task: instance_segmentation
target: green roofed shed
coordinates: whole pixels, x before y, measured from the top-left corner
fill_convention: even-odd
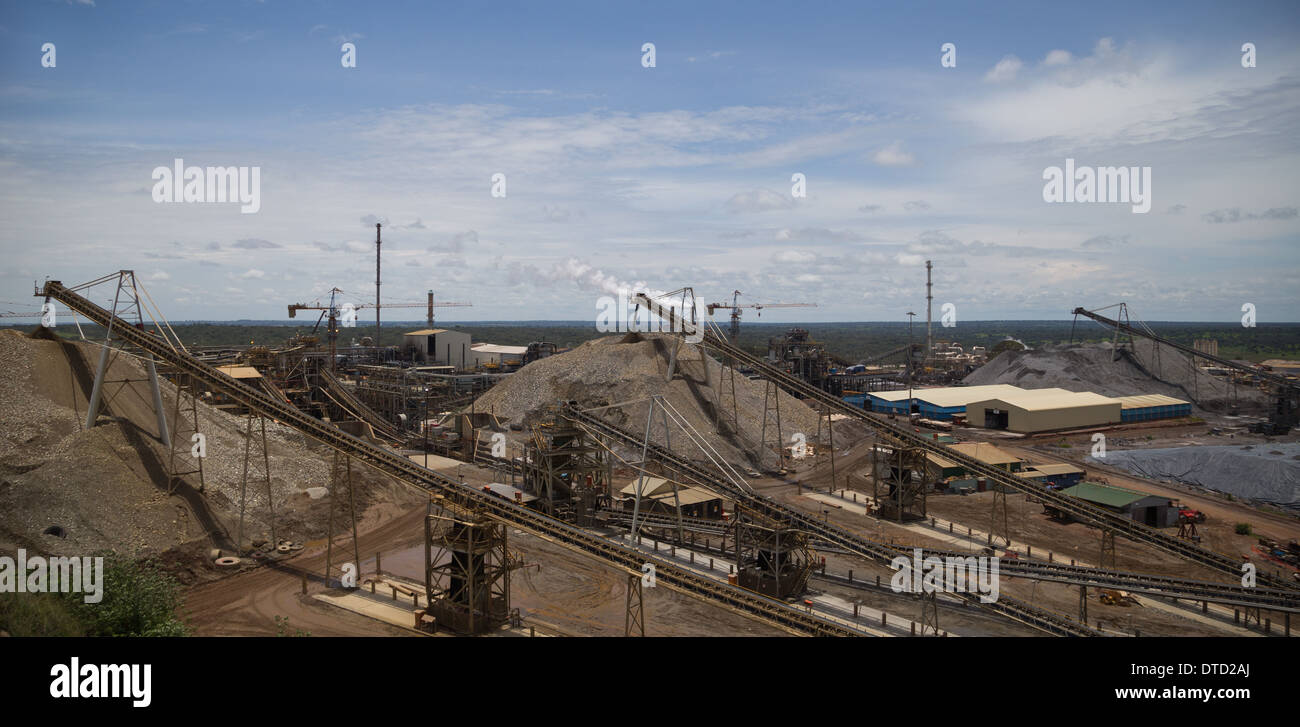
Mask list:
[[[1126,507],[1145,498],[1152,497],[1148,493],[1092,482],[1082,482],[1074,486],[1063,490],[1062,493],[1093,503],[1117,509]]]

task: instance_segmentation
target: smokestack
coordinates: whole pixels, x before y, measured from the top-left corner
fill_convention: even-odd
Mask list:
[[[926,260],[927,281],[926,285],[927,289],[927,326],[926,349],[923,361],[928,362],[931,357],[933,349],[932,330],[932,304],[931,261]]]
[[[427,294],[427,328],[432,330],[434,322],[434,295],[432,290],[429,290]]]
[[[374,343],[376,347],[380,346],[380,284],[380,265],[381,257],[380,253],[381,245],[381,223],[376,223],[376,303],[375,307],[376,313],[376,334]]]

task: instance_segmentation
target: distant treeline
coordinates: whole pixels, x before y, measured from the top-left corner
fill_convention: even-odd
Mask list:
[[[794,328],[804,328],[829,351],[851,362],[907,345],[909,338],[909,324],[889,322],[835,323],[774,323],[745,321],[741,326],[740,346],[755,353],[766,353],[768,340]],[[1256,361],[1273,358],[1300,359],[1300,323],[1261,323],[1252,328],[1226,323],[1148,322],[1152,329],[1165,338],[1187,345],[1200,338],[1217,339],[1221,356]],[[1072,321],[1059,321],[969,321],[947,329],[935,322],[932,330],[936,341],[955,341],[967,350],[978,345],[989,349],[1010,336],[1033,348],[1070,341]],[[469,332],[475,341],[507,345],[525,345],[534,341],[547,341],[566,348],[607,335],[596,331],[593,322],[564,321],[440,323],[447,328]],[[255,321],[227,323],[179,323],[172,326],[186,346],[282,345],[296,333],[311,334],[314,322],[289,324]],[[1074,341],[1098,342],[1112,340],[1113,332],[1090,320],[1081,319],[1074,328]],[[425,327],[422,322],[396,322],[383,324],[382,345],[400,345],[403,333]],[[374,326],[360,321],[357,327],[340,330],[341,346],[374,334]],[[71,322],[59,322],[58,334],[75,338],[79,333]],[[911,339],[921,344],[925,338],[924,322],[912,326]],[[82,324],[87,337],[103,336],[102,329]],[[28,331],[37,324],[3,326]],[[316,331],[324,340],[323,330]]]

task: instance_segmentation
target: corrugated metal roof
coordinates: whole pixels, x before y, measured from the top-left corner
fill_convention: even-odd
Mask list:
[[[475,352],[494,354],[519,355],[525,354],[528,350],[526,346],[517,346],[497,345],[485,343],[479,343],[471,345],[471,350]]]
[[[407,336],[418,335],[432,335],[449,332],[447,329],[425,329],[421,330],[413,331],[402,334]]]
[[[1018,457],[989,443],[967,442],[949,445],[950,449],[975,458],[992,465],[1012,463],[1020,461]]]
[[[1028,411],[1036,411],[1120,404],[1119,400],[1091,392],[1073,392],[1057,388],[1023,390],[989,398],[983,401],[973,401],[969,404],[980,403],[986,408],[1018,408]]]
[[[721,499],[718,495],[710,491],[697,488],[682,488],[679,491],[680,505],[687,505],[696,504],[704,502]],[[667,492],[655,495],[650,498],[667,505],[672,506],[678,501],[674,499],[671,489]]]
[[[1123,488],[1091,482],[1082,482],[1072,487],[1061,490],[1061,492],[1087,501],[1114,507],[1123,507],[1153,495]]]
[[[991,398],[1004,394],[1013,394],[1024,390],[1012,385],[1000,384],[962,387],[948,387],[932,389],[920,389],[914,390],[914,398],[940,408],[963,407],[973,402]]]
[[[1042,464],[1035,464],[1031,466],[1040,473],[1051,475],[1063,474],[1084,473],[1085,469],[1077,466],[1065,463],[1046,463]]]
[[[1001,394],[1025,391],[1013,385],[1001,384],[988,385],[955,387],[917,388],[912,390],[913,398],[940,408],[948,408],[965,406],[971,402],[992,398]],[[908,400],[908,389],[890,391],[870,392],[870,395],[884,401],[897,402]]]
[[[1105,403],[1115,403],[1116,399],[1089,392],[1072,392],[1060,388],[1026,389],[1006,384],[914,389],[912,395],[915,400],[940,408],[966,407],[972,404],[996,400],[1021,408],[1031,410],[1095,405]],[[907,401],[908,390],[870,392],[871,396],[883,401],[896,402]]]
[[[948,469],[959,468],[962,466],[931,452],[926,452],[926,457],[929,462],[943,469]]]
[[[1172,397],[1156,394],[1149,394],[1147,395],[1140,395],[1117,397],[1121,403],[1122,409],[1130,409],[1163,406],[1185,405],[1190,403]]]
[[[667,492],[671,495],[672,489],[672,485],[667,479],[655,477],[646,477],[642,489],[642,497],[650,497]],[[621,495],[635,496],[638,479],[633,479],[629,484],[620,490]]]
[[[228,365],[218,367],[218,370],[236,379],[246,379],[261,378],[262,376],[255,367],[245,366]]]

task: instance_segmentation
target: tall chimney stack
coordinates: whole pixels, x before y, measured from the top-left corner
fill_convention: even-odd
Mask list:
[[[381,223],[376,222],[376,303],[375,307],[376,313],[376,334],[374,343],[376,347],[380,346],[380,311],[380,268],[381,256],[380,252],[381,246]]]
[[[927,326],[926,349],[923,360],[928,363],[932,356],[933,349],[932,330],[932,304],[931,261],[926,260],[927,282],[927,294],[926,298],[927,302]]]
[[[428,298],[427,319],[427,328],[432,329],[434,324],[434,292],[430,289],[427,294]]]

